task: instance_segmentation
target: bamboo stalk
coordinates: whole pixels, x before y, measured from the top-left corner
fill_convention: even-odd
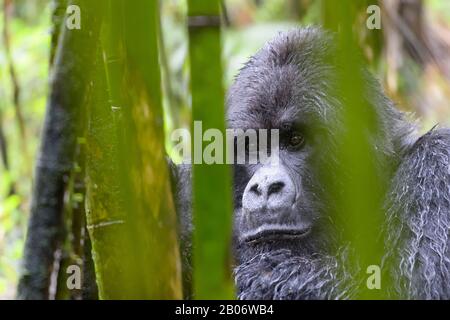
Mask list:
[[[54,65],[41,144],[35,170],[35,175],[30,218],[25,246],[23,271],[18,286],[18,297],[22,299],[48,299],[50,279],[55,251],[60,241],[63,219],[63,198],[67,185],[67,179],[73,164],[76,143],[81,114],[81,107],[85,102],[84,98],[88,88],[89,76],[94,60],[92,56],[96,52],[101,21],[101,1],[76,0],[72,2],[81,7],[84,16],[82,30],[73,30],[63,29]]]
[[[194,294],[197,299],[221,299],[233,297],[231,276],[229,271],[230,265],[229,259],[231,230],[231,175],[230,168],[226,165],[215,165],[193,164],[193,202],[194,234],[193,238],[194,250],[193,254],[194,276]],[[189,27],[189,49],[191,72],[191,80],[193,121],[202,121],[203,129],[217,128],[225,135],[225,126],[224,93],[222,78],[221,51],[220,4],[219,0],[204,1],[200,0],[188,0]]]

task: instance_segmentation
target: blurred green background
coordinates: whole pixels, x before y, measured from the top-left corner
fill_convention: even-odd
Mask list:
[[[45,111],[47,93],[53,2],[49,0],[1,0],[0,18],[0,135],[2,162],[0,166],[0,299],[13,298],[18,279],[30,202],[33,168]],[[380,1],[382,12],[382,31],[377,33],[368,33],[363,30],[359,31],[360,44],[371,68],[377,75],[391,97],[403,110],[412,112],[410,117],[420,119],[420,127],[424,131],[439,123],[450,124],[450,2],[446,0]],[[224,84],[228,87],[242,64],[266,42],[281,31],[301,25],[321,24],[320,0],[226,0],[224,6],[223,51]],[[160,54],[166,132],[171,132],[175,128],[190,126],[190,103],[188,53],[188,37],[186,25],[187,3],[182,0],[162,0],[161,5],[161,30],[164,41]],[[369,1],[361,0],[361,18],[366,19],[365,9]],[[168,152],[175,160],[177,156],[171,152],[171,146],[167,138],[166,146]],[[396,18],[404,22],[399,26]]]

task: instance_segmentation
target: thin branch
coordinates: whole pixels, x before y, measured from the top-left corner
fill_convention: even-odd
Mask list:
[[[3,126],[2,116],[0,113],[0,153],[3,166],[6,171],[9,171],[9,167],[8,154],[7,142],[6,137],[4,133]]]
[[[21,91],[15,68],[14,61],[12,55],[10,40],[9,21],[9,16],[12,10],[12,4],[11,0],[4,0],[3,5],[3,16],[4,20],[3,37],[3,42],[5,50],[5,54],[6,60],[8,64],[10,77],[13,89],[13,102],[18,126],[24,150],[27,150],[26,142],[26,138],[25,125],[24,118],[22,112],[22,108],[20,99]]]
[[[0,153],[1,161],[6,172],[9,172],[10,170],[8,151],[8,143],[3,127],[3,117],[1,111],[0,112]],[[9,191],[9,195],[12,195],[16,193],[15,190],[15,186],[14,182],[10,181]]]

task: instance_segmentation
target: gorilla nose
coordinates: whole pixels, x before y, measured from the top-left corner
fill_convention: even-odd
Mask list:
[[[293,204],[296,194],[294,185],[290,177],[282,166],[270,166],[266,167],[263,167],[256,171],[255,173],[248,183],[244,192],[242,200],[243,208],[249,212],[260,211],[266,209],[277,212],[287,209]]]

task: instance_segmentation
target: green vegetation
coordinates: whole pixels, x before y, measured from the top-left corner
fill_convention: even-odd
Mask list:
[[[355,169],[337,214],[346,214],[359,253],[364,264],[379,264],[379,244],[364,241],[356,235],[374,235],[380,212],[375,203],[382,187],[372,164],[373,154],[361,133],[371,120],[371,116],[360,111],[359,82],[345,75],[355,74],[351,60],[361,58],[379,76],[389,95],[406,109],[422,117],[423,131],[438,122],[450,124],[449,51],[435,48],[450,48],[448,3],[444,0],[421,1],[424,10],[419,17],[429,16],[417,31],[416,25],[405,25],[418,34],[412,42],[389,19],[390,15],[383,16],[383,30],[370,32],[357,26],[365,23],[367,6],[378,1],[282,0],[167,0],[159,1],[145,0],[117,0],[73,1],[82,7],[83,30],[61,33],[66,0],[0,0],[0,298],[14,298],[19,282],[22,262],[30,262],[29,254],[37,255],[40,266],[24,274],[21,283],[23,298],[29,287],[26,277],[37,276],[42,280],[33,292],[43,298],[81,298],[82,293],[65,291],[66,265],[85,263],[85,277],[91,280],[94,263],[100,298],[180,298],[182,289],[174,207],[164,153],[179,161],[168,138],[173,129],[180,127],[190,128],[194,120],[203,120],[203,129],[216,128],[225,131],[224,102],[226,89],[242,64],[266,41],[281,31],[301,25],[320,24],[336,31],[339,20],[344,31],[339,44],[342,49],[342,88],[348,101],[346,118],[350,131],[342,135],[342,157],[344,165]],[[231,169],[225,165],[195,165],[193,177],[194,202],[194,289],[197,298],[232,298],[231,253],[229,249],[231,230]],[[49,207],[55,220],[47,221],[48,241],[32,227],[25,244],[27,224],[40,226]],[[411,49],[427,52],[433,59],[418,59]],[[359,220],[361,210],[372,212],[368,220]],[[52,119],[58,106],[63,109],[62,118]],[[360,298],[381,298],[368,291]],[[46,135],[56,127],[60,130],[50,138]],[[405,46],[394,46],[398,38],[405,42]],[[50,81],[51,72],[55,72],[56,83]],[[96,290],[94,286],[89,297],[96,298]],[[440,45],[428,48],[430,40]],[[44,198],[52,199],[49,203],[37,201]],[[356,55],[357,47],[363,52],[361,57]],[[91,241],[94,255],[89,254]]]

